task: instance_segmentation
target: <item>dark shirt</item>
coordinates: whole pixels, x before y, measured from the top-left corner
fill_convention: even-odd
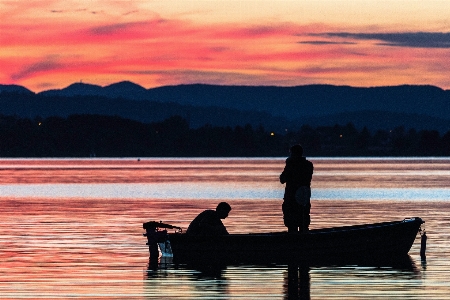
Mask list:
[[[286,159],[286,164],[284,169],[280,176],[280,183],[286,183],[284,199],[287,200],[295,200],[295,193],[300,186],[310,186],[313,172],[313,164],[304,157],[300,156],[291,156]]]
[[[224,235],[229,234],[222,222],[218,214],[215,210],[205,210],[196,217],[190,224],[186,232],[187,234],[198,235]]]

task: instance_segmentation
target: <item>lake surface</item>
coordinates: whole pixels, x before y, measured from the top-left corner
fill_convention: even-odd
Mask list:
[[[164,258],[158,268],[150,269],[146,240],[142,235],[142,223],[150,220],[161,221],[186,228],[191,220],[202,210],[214,208],[219,201],[228,201],[233,209],[224,223],[230,233],[284,231],[281,207],[284,186],[279,183],[278,177],[284,166],[284,158],[200,159],[140,159],[0,159],[0,299],[68,299],[336,299],[450,299],[450,159],[434,158],[346,158],[311,158],[315,167],[312,185],[312,229],[325,227],[397,220],[417,216],[424,219],[428,238],[426,262],[419,259],[420,235],[409,253],[408,262],[390,266],[350,265],[316,266],[293,271],[286,265],[231,265],[217,270],[172,264],[170,258]]]

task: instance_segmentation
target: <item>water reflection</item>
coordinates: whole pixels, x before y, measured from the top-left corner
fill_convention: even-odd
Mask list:
[[[182,264],[174,264],[172,260],[163,260],[150,267],[148,248],[142,235],[142,223],[152,220],[166,222],[186,229],[190,222],[200,211],[214,207],[219,201],[228,201],[233,208],[232,214],[224,222],[230,233],[285,231],[281,210],[283,186],[277,181],[284,159],[191,159],[91,160],[0,160],[0,299],[59,299],[77,298],[84,299],[294,299],[298,298],[329,299],[450,299],[448,280],[450,275],[450,195],[448,185],[450,181],[450,159],[314,159],[316,169],[313,189],[327,196],[312,199],[312,229],[398,220],[418,216],[427,221],[427,261],[420,262],[420,239],[419,235],[410,251],[410,263],[365,265],[361,263],[296,265],[246,263],[217,266]],[[279,191],[276,197],[266,191]],[[353,195],[365,196],[353,201]],[[194,199],[185,195],[200,195]],[[390,194],[373,193],[379,191]]]
[[[284,279],[285,282],[284,287],[284,299],[300,299],[302,300],[311,299],[310,292],[310,266],[291,264],[288,265],[286,275]]]
[[[157,263],[149,261],[144,281],[146,295],[171,297],[180,296],[178,292],[183,291],[183,297],[187,299],[191,297],[212,299],[217,298],[232,298],[234,293],[238,292],[238,298],[246,297],[251,299],[256,298],[307,299],[311,299],[311,291],[317,296],[317,291],[333,289],[338,296],[341,292],[343,297],[348,296],[348,289],[356,290],[360,289],[361,293],[373,296],[380,290],[366,291],[364,290],[367,285],[380,285],[384,288],[398,288],[398,281],[417,282],[422,279],[422,274],[420,269],[409,255],[404,255],[393,260],[375,259],[360,261],[335,261],[332,265],[329,261],[321,263],[317,261],[313,263],[301,262],[294,262],[287,264],[273,264],[268,262],[264,264],[230,264],[226,263],[210,264],[198,262],[174,263],[172,258],[160,258]],[[236,290],[237,285],[243,286],[246,290]],[[177,283],[177,289],[173,289],[172,285]],[[408,295],[408,291],[403,291],[403,295]]]

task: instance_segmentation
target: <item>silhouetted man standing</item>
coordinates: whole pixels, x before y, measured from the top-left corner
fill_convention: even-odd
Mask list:
[[[313,164],[304,157],[303,156],[303,149],[301,145],[295,145],[290,148],[290,156],[286,160],[286,164],[284,169],[280,176],[280,181],[282,184],[286,183],[284,197],[284,201],[282,207],[284,218],[284,225],[288,228],[288,232],[297,232],[300,227],[300,232],[307,232],[310,222],[310,205],[311,190],[310,186],[313,172]]]

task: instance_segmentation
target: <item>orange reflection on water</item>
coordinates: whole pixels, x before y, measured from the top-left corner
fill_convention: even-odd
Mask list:
[[[260,159],[199,159],[48,159],[44,160],[28,159],[7,159],[0,160],[0,184],[61,183],[129,183],[188,182],[242,182],[274,184],[278,182],[278,177],[284,166],[284,158]],[[447,188],[450,181],[450,160],[446,159],[351,159],[343,160],[335,159],[311,158],[315,168],[312,184],[313,188],[333,188],[345,187],[362,188],[366,187],[379,188],[413,187],[418,188],[436,187]]]
[[[232,207],[231,215],[223,221],[231,233],[263,232],[284,230],[281,208],[282,198],[270,199],[250,197],[246,199],[230,199],[242,181],[249,190],[264,186],[284,188],[277,180],[284,165],[284,159],[251,160],[237,159],[174,159],[108,160],[0,160],[0,184],[7,187],[10,182],[26,189],[30,183],[45,183],[56,186],[62,183],[138,183],[148,184],[173,183],[172,187],[181,182],[191,184],[194,189],[204,185],[229,190],[230,197],[210,199],[165,198],[39,197],[0,197],[0,298],[106,298],[110,299],[139,298],[228,298],[259,298],[278,299],[286,296],[286,266],[229,266],[220,272],[220,277],[209,277],[198,270],[183,266],[148,272],[148,250],[141,223],[152,220],[163,221],[186,229],[192,219],[204,209],[213,209],[219,201],[228,201]],[[450,292],[448,285],[450,249],[450,201],[364,200],[312,200],[312,229],[326,227],[387,221],[419,216],[425,220],[428,235],[427,264],[421,265],[419,255],[420,244],[418,238],[409,252],[415,264],[414,270],[405,270],[355,266],[316,268],[309,269],[311,299],[322,298],[370,299],[395,295],[399,299],[445,298]],[[393,160],[351,160],[315,159],[315,172],[312,188],[332,189],[343,186],[357,189],[361,187],[401,188],[416,187],[448,187],[449,161]]]
[[[256,179],[263,181],[273,181],[283,166],[281,160],[274,160],[214,159],[141,159],[137,160],[123,159],[112,160],[92,159],[83,159],[77,160],[67,159],[35,160],[31,159],[13,160],[0,160],[0,184],[25,183],[124,183],[203,181],[252,181]]]

